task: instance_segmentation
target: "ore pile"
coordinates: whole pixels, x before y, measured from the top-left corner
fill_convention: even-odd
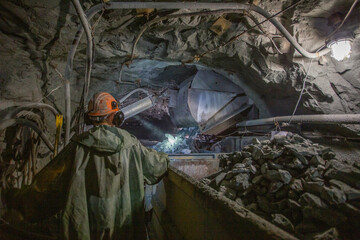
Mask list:
[[[221,164],[224,170],[214,178],[205,180],[210,186],[219,191],[227,197],[276,225],[302,239],[359,239],[360,229],[360,163],[351,164],[337,160],[335,154],[330,149],[311,142],[298,135],[290,133],[286,136],[277,136],[272,140],[259,141],[254,139],[253,144],[243,148],[243,151],[230,154],[221,159]]]

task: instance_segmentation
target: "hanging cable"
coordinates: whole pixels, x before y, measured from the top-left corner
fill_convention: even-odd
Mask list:
[[[82,132],[81,124],[81,120],[83,116],[88,93],[90,85],[91,72],[92,68],[94,52],[94,39],[92,33],[91,27],[88,20],[86,15],[80,4],[79,0],[72,0],[72,2],[78,15],[87,38],[87,55],[86,68],[85,79],[79,107],[78,111],[77,122],[76,120],[77,126],[77,134]],[[65,144],[67,144],[69,140],[69,135],[68,128],[66,128],[65,140]],[[67,119],[66,125],[69,125],[70,123],[69,119]]]
[[[358,1],[359,0],[355,0],[349,10],[339,26],[332,32],[329,34],[328,39],[332,36],[342,27],[344,23],[347,19],[354,8],[356,4]]]
[[[308,75],[310,71],[314,58],[312,58],[308,67],[307,71],[303,80],[303,83],[301,91],[296,104],[294,108],[293,112],[290,119],[288,123],[290,126],[293,117],[294,117],[295,114],[297,110],[303,94],[305,89],[306,84]],[[324,46],[321,46],[316,52],[316,53],[321,50]]]

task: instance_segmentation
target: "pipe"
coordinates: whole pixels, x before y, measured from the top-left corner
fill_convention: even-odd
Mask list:
[[[150,108],[154,106],[154,102],[152,98],[149,96],[136,102],[132,104],[121,109],[121,111],[124,115],[124,120],[128,119]]]
[[[72,0],[72,2],[78,15],[82,25],[82,29],[84,29],[87,39],[87,60],[85,77],[85,81],[80,106],[81,107],[85,106],[86,98],[87,100],[88,91],[90,84],[91,73],[93,60],[93,53],[94,47],[92,34],[90,25],[79,1],[80,0]],[[70,126],[71,122],[68,118],[66,122],[65,141],[65,145],[68,144],[69,140],[70,130]],[[65,105],[68,106],[68,104]],[[81,110],[80,113],[81,115]]]
[[[45,145],[53,152],[54,151],[54,147],[49,140],[43,131],[34,123],[33,122],[26,119],[18,118],[11,118],[13,119],[8,119],[0,123],[0,133],[5,129],[11,126],[16,125],[23,125],[29,127],[39,134],[40,138],[44,141]]]
[[[263,9],[259,7],[251,5],[238,3],[214,3],[192,2],[182,3],[184,2],[108,2],[93,6],[93,7],[86,11],[86,15],[89,21],[96,13],[102,10],[113,9],[129,9],[148,8],[171,9],[230,9],[249,10],[257,12],[267,18],[271,17],[271,15]],[[317,53],[310,53],[303,49],[291,35],[276,19],[273,18],[269,20],[287,39],[300,53],[306,57],[314,58],[319,57],[328,53],[331,49],[325,49]],[[83,28],[79,27],[74,39],[68,55],[65,73],[65,78],[70,80],[73,66],[73,59],[83,33]],[[70,122],[70,111],[71,113],[70,104],[70,83],[65,84],[66,98],[66,123]],[[70,125],[66,124],[65,136],[70,136]]]
[[[66,146],[69,141],[70,137],[71,119],[71,99],[70,82],[70,78],[67,78],[65,82],[65,139],[64,141]]]
[[[123,102],[129,97],[133,94],[140,91],[144,93],[148,96],[150,95],[148,91],[144,89],[140,88],[136,89],[130,92],[119,100],[119,103],[122,103]]]
[[[0,104],[0,110],[7,108],[15,107],[19,107],[13,111],[16,111],[11,113],[14,114],[16,114],[24,109],[29,108],[34,108],[39,109],[43,108],[48,110],[52,112],[55,116],[59,114],[59,112],[52,106],[48,104],[44,103],[25,102],[14,102],[10,101],[12,102],[7,102]]]
[[[174,18],[187,17],[196,16],[221,15],[231,13],[240,13],[248,15],[255,23],[256,25],[253,26],[244,31],[240,34],[231,38],[230,40],[225,43],[205,52],[200,55],[202,57],[207,54],[215,51],[222,47],[224,47],[230,43],[236,40],[241,36],[256,27],[258,27],[262,30],[261,25],[267,21],[269,21],[274,18],[278,15],[282,13],[299,4],[302,0],[297,2],[284,9],[259,23],[255,18],[244,9],[231,9],[219,10],[209,11],[195,12],[179,14],[174,14],[156,18],[147,23],[142,27],[135,40],[133,45],[132,50],[130,57],[130,62],[133,60],[135,49],[138,42],[143,33],[152,25],[158,22],[169,19]],[[278,49],[276,45],[270,37],[270,40],[275,46],[278,51]],[[192,59],[191,62],[195,60]],[[187,63],[188,61],[184,62]]]
[[[292,123],[298,123],[321,124],[360,124],[360,114],[320,114],[316,115],[304,115],[286,116],[282,116],[262,119],[250,120],[241,122],[236,125],[238,127],[247,127],[267,125],[271,125],[278,121],[278,123],[285,122],[289,122],[292,117]]]

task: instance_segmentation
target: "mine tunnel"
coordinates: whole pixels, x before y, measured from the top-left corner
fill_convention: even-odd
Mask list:
[[[0,239],[149,239],[153,240],[246,239],[312,239],[317,240],[360,239],[360,8],[358,0],[299,0],[169,1],[55,0],[48,1],[0,0]]]

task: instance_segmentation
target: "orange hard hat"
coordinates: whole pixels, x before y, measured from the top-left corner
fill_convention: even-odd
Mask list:
[[[108,93],[104,92],[99,92],[98,94],[97,92],[89,102],[88,107],[88,115],[91,116],[105,116],[115,112],[119,111],[118,103],[117,102],[113,96]]]

